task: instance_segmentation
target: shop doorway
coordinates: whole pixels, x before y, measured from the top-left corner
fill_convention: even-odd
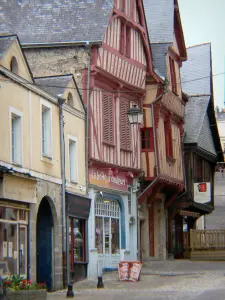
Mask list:
[[[37,241],[37,282],[46,282],[48,290],[52,290],[52,262],[53,258],[52,255],[53,233],[53,219],[51,209],[47,197],[44,197],[41,202],[38,212],[37,219],[36,233]]]
[[[96,200],[95,209],[95,231],[96,237],[95,235],[96,246],[99,255],[99,259],[104,260],[104,270],[111,269],[116,267],[120,259],[120,208],[118,202],[115,200],[110,200],[101,198]]]

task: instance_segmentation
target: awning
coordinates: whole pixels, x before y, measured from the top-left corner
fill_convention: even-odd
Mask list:
[[[199,218],[201,216],[200,213],[189,211],[184,210],[180,210],[179,213],[179,214],[183,216],[187,216],[195,218]]]
[[[67,192],[66,193],[66,197],[67,211],[69,216],[74,217],[85,219],[88,219],[90,210],[91,200],[90,198],[80,195]]]

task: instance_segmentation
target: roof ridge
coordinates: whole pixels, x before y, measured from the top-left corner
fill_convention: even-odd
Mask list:
[[[203,43],[196,44],[188,47],[186,48],[188,49],[201,46],[207,45],[211,45],[211,42],[205,42]]]

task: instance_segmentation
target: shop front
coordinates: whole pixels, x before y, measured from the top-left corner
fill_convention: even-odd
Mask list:
[[[136,239],[130,236],[129,223],[128,201],[129,197],[128,187],[129,179],[126,172],[117,172],[114,174],[103,169],[91,168],[89,170],[90,194],[92,201],[89,223],[89,243],[90,253],[89,276],[95,276],[100,268],[106,271],[117,269],[120,261],[126,259],[135,259],[136,257],[131,257],[131,251],[134,247],[137,251],[136,242],[131,246],[131,241]]]
[[[36,200],[35,195],[36,181],[18,177],[12,175],[4,174],[1,183],[0,206],[0,276],[8,276],[8,274],[18,274],[24,278],[28,278],[28,225],[29,203],[35,203]]]
[[[75,282],[83,279],[87,277],[88,255],[88,223],[87,225],[90,209],[91,199],[83,196],[67,192],[66,193],[68,221],[69,245],[70,272],[71,280]]]

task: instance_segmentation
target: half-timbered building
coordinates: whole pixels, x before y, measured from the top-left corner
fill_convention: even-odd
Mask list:
[[[2,5],[4,19],[0,26],[1,31],[9,31],[18,33],[27,58],[35,77],[51,76],[72,73],[77,82],[87,109],[86,158],[86,169],[88,169],[88,192],[92,200],[89,222],[88,245],[85,249],[85,261],[77,263],[74,272],[86,273],[87,260],[89,263],[88,274],[93,275],[97,273],[97,266],[102,260],[104,269],[117,268],[117,264],[122,259],[137,259],[137,224],[136,202],[138,187],[138,179],[141,173],[141,154],[139,125],[130,125],[127,116],[127,110],[135,105],[141,107],[145,94],[146,73],[153,81],[162,80],[156,75],[152,76],[151,51],[150,52],[148,33],[143,7],[142,0],[114,0],[76,1],[70,0],[64,5],[59,1],[20,1],[10,0]],[[79,212],[83,206],[73,208]],[[23,26],[27,22],[30,26]],[[76,264],[76,254],[74,259]]]
[[[204,218],[214,210],[214,182],[215,166],[218,161],[223,162],[223,152],[221,146],[214,110],[214,101],[211,60],[212,62],[211,51],[211,44],[207,43],[187,48],[188,61],[183,64],[181,75],[183,91],[188,95],[188,102],[185,108],[185,118],[183,139],[184,145],[184,155],[186,182],[186,191],[180,194],[171,206],[173,235],[171,235],[170,250],[176,258],[187,258],[191,253],[189,235],[191,229],[205,229]]]
[[[162,0],[144,0],[144,6],[150,39],[155,71],[163,80],[164,84],[159,85],[152,83],[151,78],[147,77],[146,90],[146,94],[143,105],[144,111],[144,125],[141,131],[141,161],[143,170],[145,174],[142,183],[142,192],[138,199],[140,219],[140,252],[143,262],[152,258],[164,259],[168,257],[168,237],[171,231],[171,215],[170,208],[177,196],[184,189],[184,174],[181,141],[182,131],[183,133],[184,111],[186,100],[182,93],[180,82],[180,69],[187,56],[177,0],[172,0],[168,1]]]

